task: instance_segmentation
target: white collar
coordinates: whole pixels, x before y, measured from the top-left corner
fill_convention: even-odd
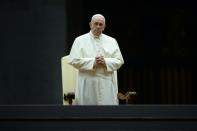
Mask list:
[[[102,35],[102,32],[99,37],[97,37],[91,32],[93,31],[90,31],[90,35],[93,39],[100,40]]]

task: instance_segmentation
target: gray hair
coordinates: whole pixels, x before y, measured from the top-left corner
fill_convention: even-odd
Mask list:
[[[92,16],[91,21],[97,17],[101,17],[103,20],[105,24],[105,17],[101,14],[96,14]]]

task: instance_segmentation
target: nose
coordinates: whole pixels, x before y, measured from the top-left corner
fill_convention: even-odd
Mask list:
[[[98,24],[97,27],[98,28],[102,27]]]

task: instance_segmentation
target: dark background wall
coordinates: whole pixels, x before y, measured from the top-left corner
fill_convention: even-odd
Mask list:
[[[88,0],[16,0],[2,0],[0,3],[0,27],[1,31],[0,48],[0,54],[1,58],[0,65],[0,104],[62,104],[62,98],[61,67],[60,58],[68,53],[75,37],[84,33],[89,32],[89,22],[92,15],[96,13],[102,13],[106,18],[107,27],[104,33],[116,38],[118,42],[124,58],[125,63],[118,72],[119,84],[119,91],[123,93],[130,91],[137,91],[137,104],[196,104],[195,85],[195,66],[194,62],[196,54],[194,45],[196,26],[196,9],[193,1],[179,0],[158,0],[148,1],[142,0],[122,1],[102,0],[95,2]]]
[[[61,57],[65,55],[66,43],[66,25],[65,0],[3,0],[0,3],[0,30],[1,34],[0,45],[0,54],[1,58],[0,63],[0,104],[61,104],[62,102],[61,68]]]
[[[133,0],[116,1],[108,0],[101,0],[97,2],[93,2],[90,0],[82,0],[78,1],[72,0],[74,1],[68,1],[68,5],[67,10],[69,19],[68,24],[69,35],[68,39],[69,49],[75,37],[89,31],[89,23],[92,15],[96,13],[102,13],[106,18],[106,28],[104,33],[116,38],[118,42],[124,58],[125,63],[118,72],[119,84],[119,91],[125,93],[128,91],[137,91],[137,104],[187,104],[196,103],[195,98],[195,88],[194,84],[195,66],[194,62],[196,54],[194,50],[194,44],[196,28],[196,10],[194,1],[178,0]]]

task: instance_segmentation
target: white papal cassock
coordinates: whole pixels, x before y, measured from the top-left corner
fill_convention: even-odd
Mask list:
[[[94,37],[90,30],[90,32],[80,36],[76,38],[73,44],[68,58],[70,62],[67,62],[77,68],[79,72],[78,76],[77,85],[75,89],[75,104],[84,105],[118,105],[118,100],[117,96],[118,92],[118,88],[116,82],[114,71],[118,70],[124,62],[121,52],[118,45],[117,41],[113,38],[104,34],[101,34],[99,38],[94,38]],[[105,60],[106,66],[96,66],[95,63],[95,58],[98,54],[102,54],[103,55]]]

